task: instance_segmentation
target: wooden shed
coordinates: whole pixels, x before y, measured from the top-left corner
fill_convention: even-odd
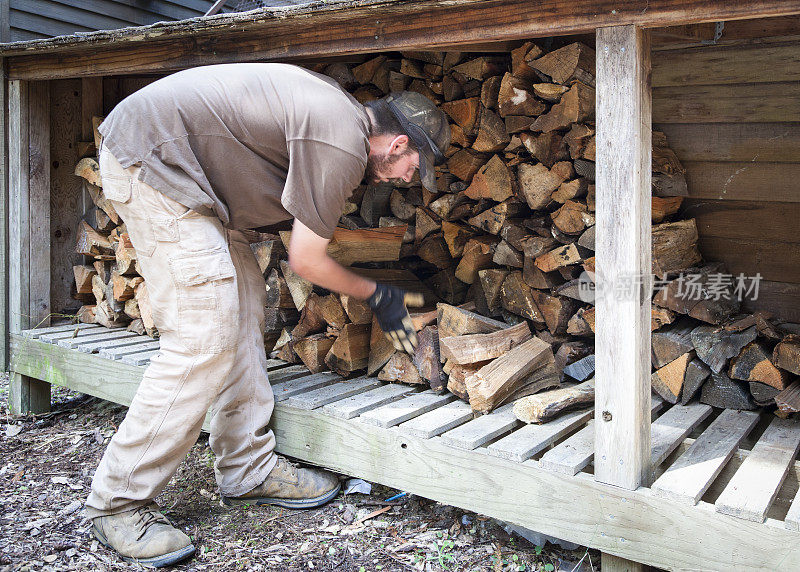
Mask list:
[[[596,383],[595,422],[584,416],[562,425],[523,426],[502,410],[476,419],[424,416],[442,405],[431,395],[414,403],[375,384],[355,391],[346,383],[304,376],[301,367],[271,362],[277,403],[273,423],[281,453],[601,550],[607,570],[641,569],[642,563],[672,570],[792,570],[800,567],[800,470],[794,449],[775,439],[768,416],[727,411],[717,416],[650,397],[650,288],[628,301],[610,295],[621,276],[650,276],[651,122],[665,132],[687,170],[690,204],[696,211],[702,252],[726,263],[731,272],[762,275],[761,295],[751,306],[800,323],[800,279],[797,240],[800,221],[800,4],[784,0],[739,1],[652,0],[568,2],[564,0],[334,1],[1,45],[4,81],[2,206],[2,259],[6,269],[1,295],[5,358],[11,372],[12,410],[39,412],[48,409],[51,383],[124,404],[130,403],[150,354],[120,356],[70,343],[74,326],[50,326],[50,320],[69,306],[75,222],[84,214],[86,199],[71,171],[79,156],[78,142],[92,138],[91,117],[108,111],[123,96],[162,74],[202,64],[248,61],[333,61],[398,50],[506,51],[523,40],[576,34],[597,46],[597,259],[605,271],[597,278]]]

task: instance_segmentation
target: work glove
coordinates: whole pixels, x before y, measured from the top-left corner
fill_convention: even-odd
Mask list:
[[[387,337],[393,344],[396,349],[411,354],[418,343],[415,329],[410,317],[406,306],[422,306],[424,302],[423,295],[416,293],[408,293],[396,287],[378,283],[375,292],[367,301],[377,320],[379,325]]]

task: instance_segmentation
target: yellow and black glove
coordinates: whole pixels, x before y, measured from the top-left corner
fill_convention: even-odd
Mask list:
[[[411,354],[418,343],[415,329],[408,312],[407,306],[422,306],[424,302],[423,295],[415,293],[408,293],[396,287],[382,284],[377,284],[376,292],[367,300],[382,330],[397,350],[404,351]]]

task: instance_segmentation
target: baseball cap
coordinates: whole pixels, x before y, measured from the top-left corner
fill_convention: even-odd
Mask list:
[[[429,99],[420,93],[409,91],[404,91],[391,94],[385,98],[388,106],[408,135],[414,142],[419,150],[419,165],[420,179],[424,187],[433,192],[436,191],[435,165],[441,164],[446,160],[445,153],[449,147],[451,134],[446,114],[441,110]]]

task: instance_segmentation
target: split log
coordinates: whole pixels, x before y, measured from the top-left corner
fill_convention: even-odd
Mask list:
[[[694,349],[691,336],[691,333],[696,324],[687,319],[683,319],[669,326],[652,333],[651,340],[651,359],[653,368],[660,368],[676,359],[680,356]]]
[[[587,406],[594,403],[595,389],[595,382],[594,378],[575,386],[549,391],[536,395],[525,397],[515,402],[513,409],[514,415],[520,420],[526,423],[543,423],[568,410],[583,406]]]
[[[97,276],[97,272],[93,267],[80,265],[73,266],[73,271],[77,294],[92,294],[93,290],[92,285],[93,276]]]
[[[756,404],[761,407],[769,406],[775,404],[775,398],[780,394],[780,390],[766,384],[758,382],[749,382],[748,388],[753,399]]]
[[[369,355],[370,326],[366,324],[354,324],[350,323],[343,326],[340,334],[331,347],[325,359],[325,363],[334,371],[345,377],[356,371],[367,367]]]
[[[737,313],[740,305],[738,300],[733,294],[731,285],[722,283],[716,278],[725,270],[718,264],[710,264],[703,267],[687,269],[682,275],[670,282],[657,293],[653,300],[655,304],[692,317],[711,324],[719,324]]]
[[[512,74],[514,77],[528,81],[532,81],[538,77],[535,71],[529,66],[528,62],[540,56],[543,52],[540,48],[531,42],[525,42],[524,44],[510,51],[512,63]]]
[[[82,220],[79,224],[77,234],[76,253],[88,256],[108,256],[113,255],[113,251],[112,246],[108,239],[99,233],[86,222]]]
[[[462,128],[465,134],[470,134],[475,130],[480,114],[480,98],[475,97],[473,98],[464,99],[453,101],[449,101],[442,104],[441,109],[458,125]]]
[[[418,246],[416,250],[416,255],[423,260],[433,265],[440,270],[451,267],[454,263],[453,259],[450,255],[449,247],[444,238],[441,234],[435,234],[425,238]]]
[[[328,255],[341,264],[347,266],[356,263],[398,261],[399,255],[406,229],[406,225],[394,227],[352,230],[340,228],[335,230],[327,249]],[[284,246],[288,249],[291,237],[291,231],[281,231],[280,236]]]
[[[699,359],[694,357],[689,363],[686,368],[681,397],[681,405],[687,405],[696,394],[711,373],[710,368]]]
[[[353,68],[352,71],[354,77],[359,84],[367,84],[371,83],[378,70],[384,67],[384,65],[387,60],[387,56],[380,55],[365,62]]]
[[[586,205],[576,201],[566,200],[560,208],[551,214],[554,226],[564,233],[574,235],[582,233],[587,228],[585,216],[587,212]]]
[[[108,328],[120,327],[125,326],[127,322],[127,318],[122,311],[117,311],[109,300],[103,300],[98,302],[95,308],[95,322]]]
[[[694,352],[692,351],[686,353],[662,367],[652,374],[651,379],[651,386],[658,394],[670,403],[674,404],[678,402],[684,383],[685,376],[688,364],[694,357]]]
[[[123,275],[132,275],[137,274],[137,255],[129,236],[128,233],[121,233],[115,246],[116,270]]]
[[[417,243],[421,242],[424,238],[433,233],[441,231],[442,223],[441,219],[429,209],[422,207],[417,207],[415,215],[415,226],[414,241]]]
[[[385,184],[367,185],[360,206],[360,216],[368,225],[373,227],[377,225],[380,217],[391,215],[390,202],[390,197],[393,190],[391,186]],[[336,238],[336,233],[334,233],[334,241]],[[343,237],[339,237],[340,242]]]
[[[139,276],[131,277],[122,275],[116,271],[112,271],[111,279],[111,283],[113,290],[113,299],[117,301],[124,301],[132,299],[134,296],[136,286],[145,280]]]
[[[313,290],[313,284],[297,275],[291,268],[288,261],[281,260],[279,264],[284,278],[296,308],[301,311],[304,307],[308,298]]]
[[[531,130],[539,132],[547,132],[569,128],[572,124],[582,122],[594,116],[595,98],[595,89],[581,82],[577,81],[547,113],[538,117],[531,126]]]
[[[320,333],[325,330],[326,324],[322,317],[320,309],[321,302],[321,298],[318,294],[311,293],[307,299],[300,314],[300,319],[297,325],[292,329],[292,339],[297,340],[316,333]]]
[[[524,256],[522,252],[512,247],[509,243],[502,239],[501,242],[496,245],[492,260],[493,263],[500,266],[506,266],[514,268],[523,268],[524,264]]]
[[[328,337],[322,333],[319,333],[297,340],[292,343],[292,349],[297,355],[306,367],[313,373],[318,373],[324,371],[329,367],[326,361],[326,357],[334,343],[335,339]]]
[[[575,244],[570,244],[557,248],[539,256],[535,260],[535,264],[542,272],[550,272],[569,265],[579,263],[581,259],[579,252]]]
[[[450,173],[465,182],[469,183],[477,172],[486,162],[485,156],[470,149],[461,149],[448,159],[447,163],[447,167]]]
[[[733,379],[754,382],[761,382],[782,391],[790,382],[791,377],[788,372],[777,368],[770,360],[771,353],[762,342],[754,341],[745,346],[739,354],[730,361],[728,376]]]
[[[128,317],[135,320],[137,319],[141,320],[141,312],[138,305],[138,302],[135,297],[125,301],[124,312]]]
[[[756,327],[752,327],[740,332],[730,332],[723,329],[709,326],[698,326],[691,331],[691,340],[699,358],[711,368],[713,372],[720,373],[729,359],[737,356],[746,345],[754,341],[757,335]]]
[[[385,335],[378,324],[376,319],[373,316],[370,334],[368,359],[367,368],[367,375],[373,375],[383,367],[396,352],[393,344]]]
[[[580,308],[570,320],[568,324],[567,333],[577,336],[594,336],[594,323],[593,316],[590,317],[589,311],[584,308]]]
[[[515,77],[511,73],[506,73],[502,79],[498,94],[498,111],[502,117],[513,116],[520,116],[535,117],[546,111],[546,105],[535,98],[533,94],[528,91],[530,84]]]
[[[455,395],[465,402],[469,402],[469,397],[466,384],[466,379],[474,374],[487,363],[481,363],[479,364],[462,365],[456,364],[445,364],[444,370],[447,372],[448,377],[447,386],[447,390]]]
[[[394,188],[390,195],[390,210],[395,217],[405,222],[407,222],[413,219],[416,213],[416,207],[406,196],[401,190]]]
[[[510,273],[503,282],[501,289],[501,301],[503,308],[513,313],[540,324],[545,322],[544,317],[536,303],[536,299],[531,288],[523,281],[521,272],[517,271]]]
[[[503,403],[558,385],[559,381],[551,345],[534,336],[483,367],[465,380],[470,404],[474,411],[487,413]]]
[[[442,392],[446,388],[447,378],[442,369],[442,362],[440,354],[440,343],[437,326],[425,326],[418,332],[418,345],[412,357],[412,360],[422,378],[427,381],[433,391]]]
[[[121,220],[112,203],[104,195],[100,186],[96,186],[88,182],[84,184],[84,186],[94,204],[100,209],[116,224],[120,224]]]
[[[484,166],[480,168],[474,176],[470,185],[464,193],[468,197],[475,200],[483,198],[487,198],[500,203],[513,195],[511,174],[505,163],[498,155],[494,155]]]
[[[474,229],[455,223],[447,222],[443,222],[442,227],[443,235],[449,251],[452,257],[457,258],[462,256],[464,248],[468,241],[478,234]]]
[[[551,199],[559,203],[566,203],[574,199],[583,197],[587,194],[588,188],[588,179],[583,178],[579,178],[574,180],[565,182],[560,185],[558,189],[551,194]],[[588,212],[588,207],[583,205],[582,213]],[[585,215],[580,219],[585,220]]]
[[[542,209],[552,202],[551,195],[568,177],[568,171],[558,168],[549,169],[544,165],[539,163],[535,164],[523,163],[518,167],[518,179],[521,193],[531,209],[535,210]]]
[[[457,336],[481,333],[489,333],[507,328],[507,324],[503,322],[482,316],[470,311],[470,306],[464,307],[458,307],[447,304],[437,304],[437,322],[440,339],[444,337]]]
[[[586,159],[594,161],[594,155],[595,128],[591,126],[579,124],[574,124],[564,138],[565,143],[569,149],[569,154],[572,159]]]
[[[109,234],[117,225],[103,210],[98,207],[94,208],[95,229],[102,234]]]
[[[378,380],[396,382],[412,385],[417,385],[426,384],[426,382],[420,375],[410,356],[403,352],[396,352],[390,358],[384,367],[378,374]]]
[[[277,239],[268,240],[251,243],[250,247],[258,263],[261,273],[265,278],[269,276],[272,270],[278,268],[280,260],[287,258],[286,250],[281,241]]]
[[[536,135],[532,133],[520,133],[520,139],[527,151],[547,168],[551,168],[557,163],[563,161],[568,161],[570,158],[565,140],[559,132],[551,131],[552,132],[543,133]]]
[[[553,296],[538,290],[531,290],[532,296],[539,311],[542,315],[549,331],[554,335],[557,335],[566,333],[569,321],[576,310],[577,303],[570,299]]]
[[[155,324],[153,320],[151,303],[150,302],[148,290],[145,282],[142,282],[136,287],[134,296],[136,300],[140,315],[147,333],[151,337],[158,337],[158,333]]]
[[[273,268],[268,274],[265,282],[267,295],[266,298],[266,306],[272,308],[291,309],[295,309],[296,307],[286,280],[282,277],[277,269]]]
[[[451,304],[457,305],[462,303],[465,299],[468,289],[466,284],[456,278],[454,269],[452,267],[440,270],[425,282],[432,290],[436,292],[441,300]]]
[[[563,370],[564,374],[580,382],[585,381],[594,376],[595,370],[595,354],[590,354],[565,366]],[[562,344],[562,347],[566,346],[569,342],[566,344]]]
[[[701,393],[700,402],[716,407],[722,408],[742,410],[752,410],[756,408],[751,396],[748,385],[743,382],[732,380],[722,372],[712,372],[709,378],[702,387]]]
[[[782,341],[776,345],[773,354],[773,361],[776,366],[792,373],[800,375],[800,336],[790,334]]]
[[[352,296],[341,295],[340,300],[342,306],[345,312],[352,323],[359,324],[369,324],[372,320],[372,312],[368,304],[365,300],[361,300],[351,297]]]
[[[460,64],[453,67],[453,71],[460,73],[469,78],[482,81],[492,76],[498,75],[505,66],[503,59],[495,56],[482,56]]]
[[[583,82],[590,85],[594,85],[595,73],[595,51],[579,41],[543,55],[535,60],[527,62],[532,68],[548,77],[555,83],[566,85],[575,80]]]
[[[775,398],[775,402],[778,406],[779,411],[785,414],[797,413],[800,412],[800,379],[793,382],[785,389],[778,394]]]
[[[698,234],[695,219],[660,224],[652,227],[652,243],[653,247],[652,260],[652,270],[655,275],[662,276],[670,272],[676,272],[690,268],[701,261],[701,256],[697,248]]]
[[[330,326],[338,330],[342,330],[347,322],[347,317],[338,295],[332,293],[318,299],[319,304],[318,309],[320,315],[325,322]]]
[[[472,284],[478,279],[478,271],[491,267],[494,250],[497,240],[495,237],[487,236],[481,236],[469,240],[465,245],[462,256],[455,271],[455,277],[467,284]]]
[[[660,223],[667,217],[677,213],[683,201],[683,197],[674,197],[662,198],[653,196],[651,199],[651,215],[652,223]]]
[[[496,269],[487,269],[479,271],[478,275],[481,289],[484,296],[485,304],[489,312],[493,313],[499,310],[502,306],[501,299],[502,284],[510,272],[508,270]]]
[[[501,118],[491,110],[484,108],[481,113],[477,135],[472,147],[476,151],[490,153],[499,151],[505,148],[510,141],[510,137],[506,129],[505,124]]]
[[[533,93],[539,98],[549,102],[555,103],[559,101],[563,95],[563,94],[567,92],[569,88],[563,85],[548,83],[537,83],[532,85]]]
[[[488,209],[469,219],[467,222],[474,227],[479,228],[493,235],[497,235],[509,219],[519,215],[522,211],[522,204],[515,199],[511,198]]]
[[[87,157],[80,160],[77,164],[75,168],[74,174],[81,177],[91,184],[98,188],[102,188],[102,184],[99,165],[96,159],[89,157]]]
[[[444,337],[439,340],[442,360],[449,360],[456,364],[471,364],[500,357],[513,348],[532,337],[528,324],[524,322],[518,325],[491,333]]]
[[[84,305],[80,307],[76,314],[76,317],[79,322],[88,324],[92,324],[96,323],[95,312],[97,306],[93,304],[91,305]]]
[[[673,323],[677,314],[671,310],[653,305],[651,305],[651,331],[655,331],[664,326]]]

